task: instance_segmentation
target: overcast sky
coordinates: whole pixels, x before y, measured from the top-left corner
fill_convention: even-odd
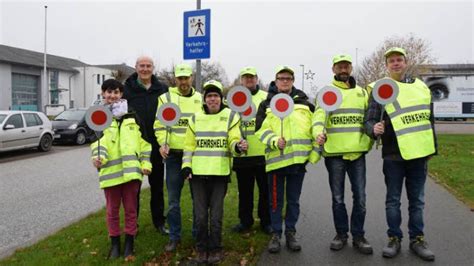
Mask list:
[[[432,52],[438,63],[474,63],[474,35],[473,18],[474,8],[472,0],[456,1],[295,1],[212,1],[202,0],[202,9],[211,8],[211,61],[220,62],[225,69],[229,80],[234,79],[242,66],[251,65],[256,66],[261,79],[267,83],[274,78],[274,68],[280,64],[292,66],[296,72],[295,86],[301,87],[301,64],[305,65],[305,73],[309,70],[316,73],[314,81],[305,80],[305,90],[312,86],[322,87],[332,79],[331,58],[336,53],[350,53],[356,61],[356,47],[359,63],[386,39],[392,36],[404,36],[411,33],[431,42]],[[48,5],[48,36],[47,46],[48,53],[77,59],[89,64],[127,63],[133,67],[137,56],[147,54],[155,59],[157,68],[169,68],[171,64],[183,63],[183,12],[196,9],[196,1],[188,0],[134,2],[94,1],[21,1],[0,0],[0,43],[41,52],[44,48],[44,5]]]

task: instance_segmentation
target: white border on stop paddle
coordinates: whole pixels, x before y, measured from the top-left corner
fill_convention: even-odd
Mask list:
[[[95,131],[102,131],[108,127],[109,127],[112,122],[112,116],[113,116],[109,108],[106,107],[101,105],[97,105],[99,106],[93,106],[89,108],[86,112],[85,116],[85,120],[88,127]],[[104,124],[100,125],[96,125],[92,120],[92,114],[97,111],[101,111],[105,113],[106,115],[106,121]]]
[[[288,95],[283,93],[280,93],[276,95],[271,99],[270,106],[271,110],[274,115],[280,118],[284,118],[290,115],[292,112],[294,108],[294,102],[292,98]],[[277,101],[281,99],[283,99],[287,101],[288,103],[288,109],[285,111],[281,112],[277,110],[276,105]]]
[[[157,112],[157,119],[163,124],[170,127],[176,124],[176,123],[181,117],[181,112],[179,106],[174,103],[163,103],[165,104],[161,105]],[[163,115],[163,111],[168,108],[172,108],[176,113],[176,115],[174,119],[172,120],[168,120],[164,119]]]
[[[252,97],[249,90],[246,88],[242,86],[236,86],[229,90],[229,91],[226,98],[227,98],[227,103],[231,110],[235,111],[240,113],[246,111],[252,103]],[[240,92],[244,93],[246,97],[246,101],[242,106],[238,106],[233,103],[232,99],[235,93],[236,94],[237,93]]]
[[[382,79],[381,79],[376,82],[372,92],[373,97],[376,102],[383,105],[386,105],[394,102],[398,96],[399,92],[399,88],[397,83],[393,80],[389,78],[384,78]],[[393,90],[392,96],[386,99],[380,97],[379,94],[379,90],[382,85],[390,85]]]
[[[331,86],[325,86],[318,92],[317,96],[317,100],[318,106],[319,106],[324,110],[328,112],[334,111],[339,108],[342,102],[343,98],[342,94],[339,89],[336,88]],[[336,102],[332,105],[328,105],[323,101],[323,97],[326,92],[332,92],[337,95],[335,96],[337,97]]]
[[[246,110],[244,112],[240,113],[241,117],[243,121],[249,121],[253,119],[254,118],[255,118],[257,111],[255,104],[252,102],[250,106],[248,107],[251,108],[251,113],[248,115],[244,115],[244,113]]]

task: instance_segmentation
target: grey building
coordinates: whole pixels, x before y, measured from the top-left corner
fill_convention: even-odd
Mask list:
[[[91,65],[74,59],[47,54],[47,88],[43,88],[43,53],[4,45],[0,45],[0,110],[36,110],[45,112],[49,114],[54,114],[66,108],[77,107],[88,107],[100,94],[100,86],[104,80],[115,76],[119,73],[127,76],[134,72],[133,68],[125,64],[97,65]]]

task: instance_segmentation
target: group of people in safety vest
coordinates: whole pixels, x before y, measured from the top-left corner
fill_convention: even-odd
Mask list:
[[[248,121],[241,121],[239,113],[231,110],[225,103],[223,85],[215,80],[204,82],[202,94],[192,87],[193,69],[187,64],[176,65],[174,71],[176,87],[167,87],[153,75],[154,63],[150,57],[137,58],[136,72],[126,80],[125,86],[113,79],[105,81],[102,85],[103,102],[113,113],[112,125],[104,131],[100,141],[91,144],[93,165],[99,169],[100,186],[105,191],[108,230],[111,241],[110,258],[121,257],[121,235],[119,211],[122,203],[125,211],[123,256],[133,255],[135,238],[138,231],[139,192],[143,176],[148,175],[151,190],[151,207],[153,223],[159,233],[170,236],[164,250],[171,253],[178,248],[182,237],[181,195],[185,180],[189,180],[193,205],[193,219],[192,234],[196,242],[196,262],[213,264],[223,260],[222,232],[224,201],[232,171],[236,172],[239,194],[238,213],[240,222],[231,229],[237,233],[248,232],[253,227],[254,184],[258,186],[258,214],[261,230],[272,236],[267,248],[270,253],[278,253],[281,249],[281,239],[284,232],[287,249],[298,253],[302,248],[295,233],[300,210],[300,196],[308,162],[316,163],[322,156],[329,175],[329,184],[332,194],[332,208],[336,235],[329,245],[331,250],[342,250],[347,243],[350,231],[353,247],[363,254],[373,254],[373,248],[365,237],[364,224],[366,213],[366,167],[365,156],[377,138],[381,138],[386,191],[386,214],[388,242],[382,251],[383,257],[394,258],[400,251],[402,239],[400,201],[404,181],[409,204],[408,236],[410,249],[423,260],[434,260],[435,256],[427,247],[423,230],[424,189],[428,159],[437,152],[430,90],[422,81],[406,76],[407,56],[404,49],[395,47],[385,51],[385,62],[390,78],[400,88],[395,102],[383,106],[375,101],[372,92],[375,82],[364,88],[358,87],[352,75],[352,58],[348,55],[335,55],[332,61],[334,79],[331,86],[338,89],[342,96],[342,102],[338,109],[328,112],[310,100],[304,92],[294,87],[294,70],[287,66],[279,66],[267,92],[259,88],[257,70],[253,67],[244,67],[240,73],[240,84],[249,90],[254,105],[258,107],[256,117]],[[270,105],[272,98],[280,94],[287,94],[293,101],[293,110],[283,119],[274,114]],[[157,116],[157,110],[166,103],[174,103],[179,107],[180,119],[172,126],[165,125]],[[347,172],[353,195],[352,213],[349,220],[344,201],[345,180]],[[167,181],[168,211],[165,219],[163,197],[163,180]],[[170,231],[163,226],[166,219]],[[286,200],[284,217],[282,212]]]

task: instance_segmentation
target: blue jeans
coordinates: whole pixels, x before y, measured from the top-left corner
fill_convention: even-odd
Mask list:
[[[299,217],[300,209],[299,200],[302,188],[303,181],[305,173],[304,171],[294,171],[294,167],[290,166],[267,173],[268,177],[269,191],[270,215],[273,232],[281,236],[282,232],[282,213],[284,194],[286,180],[286,204],[285,227],[285,232],[297,232],[295,227]]]
[[[383,169],[387,191],[386,198],[386,219],[389,228],[387,232],[389,237],[395,236],[400,238],[404,237],[400,228],[401,222],[400,200],[404,179],[407,193],[409,215],[408,226],[410,239],[414,239],[418,236],[424,235],[423,231],[424,225],[423,220],[424,198],[424,187],[426,179],[427,169],[427,158],[418,159],[403,161],[384,160]]]
[[[366,181],[366,173],[365,154],[353,161],[342,159],[342,156],[332,157],[325,157],[325,163],[329,176],[329,183],[332,194],[332,208],[335,227],[338,235],[346,237],[349,230],[347,210],[344,201],[345,180],[346,172],[347,172],[351,186],[353,197],[353,205],[350,222],[350,229],[353,237],[361,237],[365,235],[364,226],[366,211],[366,195],[365,191]]]
[[[166,160],[166,182],[168,193],[168,203],[169,207],[168,210],[167,219],[169,226],[169,236],[171,241],[176,241],[181,239],[181,216],[180,201],[181,193],[184,183],[184,178],[180,177],[180,173],[182,162],[182,155],[178,154],[170,153],[169,157]]]

